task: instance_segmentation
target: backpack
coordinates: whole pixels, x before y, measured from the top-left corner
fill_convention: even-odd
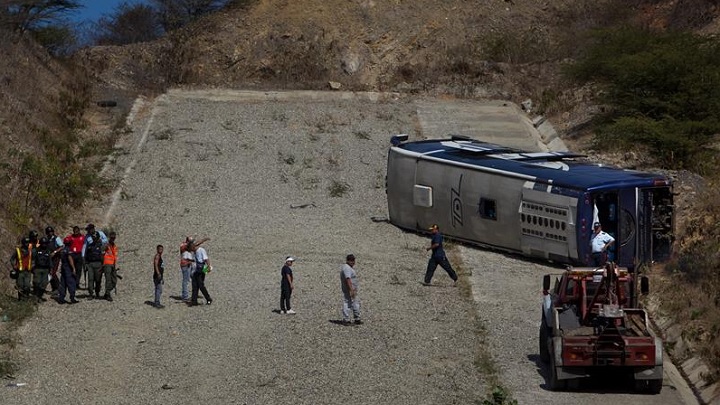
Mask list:
[[[103,260],[102,243],[98,234],[92,236],[93,242],[86,247],[85,257],[87,262],[98,262]]]
[[[44,268],[48,269],[52,267],[52,259],[49,251],[40,249],[42,250],[37,251],[36,261],[35,263],[36,267]]]

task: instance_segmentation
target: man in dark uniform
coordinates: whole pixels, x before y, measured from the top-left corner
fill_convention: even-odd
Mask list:
[[[75,257],[80,257],[79,253],[75,254],[71,253],[71,241],[69,237],[64,240],[64,248],[61,255],[61,274],[58,297],[58,304],[66,304],[65,300],[66,292],[69,292],[71,305],[79,302],[75,299],[77,274],[80,269],[76,267]]]
[[[432,233],[431,243],[430,247],[426,248],[426,252],[432,250],[432,254],[428,262],[427,268],[424,280],[424,285],[429,285],[436,269],[437,265],[440,265],[448,274],[454,282],[457,282],[458,277],[446,257],[443,247],[443,237],[439,230],[438,225],[434,224],[429,229]]]

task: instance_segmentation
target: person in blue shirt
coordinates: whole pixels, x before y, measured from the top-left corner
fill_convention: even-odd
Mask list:
[[[458,281],[458,276],[447,259],[446,255],[443,248],[443,237],[439,230],[438,225],[434,224],[429,229],[432,234],[430,246],[426,248],[426,252],[432,250],[432,254],[428,262],[427,268],[424,280],[424,285],[430,285],[433,276],[436,268],[439,264],[444,269],[455,283]]]

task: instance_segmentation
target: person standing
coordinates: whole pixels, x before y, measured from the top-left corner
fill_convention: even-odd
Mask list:
[[[103,256],[105,248],[108,242],[107,236],[101,231],[96,230],[94,224],[90,223],[86,228],[85,242],[83,248],[83,255],[85,264],[87,280],[88,299],[99,298],[101,286],[102,278]]]
[[[199,241],[195,241],[193,237],[187,236],[184,242],[180,246],[180,253],[181,257],[180,262],[180,266],[182,279],[181,290],[181,299],[186,302],[189,302],[190,296],[188,286],[190,284],[191,276],[195,267],[195,254],[190,248],[192,245],[199,246],[203,243],[210,240],[209,238],[204,238]]]
[[[195,269],[192,275],[192,293],[190,303],[191,306],[198,306],[198,292],[202,293],[206,301],[207,306],[212,304],[212,300],[205,286],[205,279],[206,273],[212,272],[212,268],[209,257],[205,249],[194,244],[190,244],[192,251],[195,251]]]
[[[360,302],[357,294],[359,285],[355,266],[356,260],[353,254],[346,255],[346,262],[341,268],[340,274],[341,288],[343,294],[342,319],[343,324],[350,324],[350,309],[352,309],[355,324],[360,324],[362,323],[360,315]]]
[[[62,252],[64,245],[62,239],[56,235],[53,227],[48,225],[45,229],[45,236],[52,246],[53,250],[52,257],[53,263],[50,272],[50,276],[51,294],[56,296],[59,285],[59,279],[58,272],[60,264],[60,253]]]
[[[18,300],[24,300],[30,297],[32,285],[32,273],[34,269],[34,259],[36,254],[36,250],[30,242],[30,238],[22,238],[20,246],[16,247],[15,254],[11,258],[11,262],[12,268],[18,272],[18,276],[16,282],[16,288],[18,292]]]
[[[280,310],[281,314],[296,314],[296,312],[291,309],[290,301],[292,292],[294,288],[293,279],[293,273],[291,268],[295,260],[293,257],[289,256],[285,258],[285,263],[281,270],[281,287]]]
[[[72,234],[65,238],[64,244],[70,248],[69,252],[73,257],[74,267],[78,270],[74,273],[75,277],[75,288],[79,288],[81,284],[81,280],[84,269],[83,253],[85,242],[85,235],[82,235],[78,226],[74,226],[72,229]]]
[[[601,222],[595,222],[593,225],[593,234],[590,241],[592,254],[592,261],[595,267],[599,267],[604,266],[607,261],[607,252],[610,246],[614,244],[615,240],[612,236],[602,230]]]
[[[458,277],[447,258],[443,246],[443,237],[439,230],[438,225],[434,224],[429,229],[432,234],[430,246],[426,248],[426,252],[432,250],[432,253],[427,265],[427,270],[424,279],[424,285],[430,285],[432,279],[437,266],[440,265],[448,274],[452,280],[456,283],[458,279]]]
[[[153,307],[160,309],[165,307],[161,303],[162,286],[164,283],[163,275],[164,277],[164,266],[163,257],[162,257],[164,248],[163,245],[157,245],[156,250],[156,254],[154,257],[153,264],[154,272],[153,270],[154,293],[154,300]]]
[[[118,254],[118,248],[115,242],[116,238],[116,232],[112,231],[108,233],[108,241],[103,256],[103,263],[102,272],[105,278],[105,293],[103,298],[109,301],[113,301],[111,293],[115,288],[117,283],[117,271],[116,267]]]
[[[76,291],[76,280],[78,279],[76,274],[79,270],[76,266],[75,261],[75,257],[80,257],[80,253],[72,253],[71,241],[72,242],[70,235],[64,239],[64,247],[61,256],[61,274],[57,299],[59,304],[66,304],[65,298],[68,291],[71,305],[78,303],[75,297]]]
[[[39,242],[37,250],[33,280],[33,291],[38,301],[47,301],[43,296],[45,292],[48,282],[48,276],[53,265],[53,261],[52,257],[54,252],[54,242],[47,239],[47,237],[42,237]]]

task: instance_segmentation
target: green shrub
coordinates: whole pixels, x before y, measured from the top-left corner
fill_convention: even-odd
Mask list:
[[[578,81],[595,83],[599,90],[596,100],[607,105],[607,112],[596,120],[596,145],[601,148],[641,145],[654,152],[658,163],[667,168],[689,169],[702,173],[707,172],[716,157],[711,148],[715,134],[720,133],[720,121],[716,116],[720,103],[720,41],[687,33],[673,32],[661,33],[644,29],[621,28],[595,31],[591,43],[582,57],[564,71],[569,77]]]

